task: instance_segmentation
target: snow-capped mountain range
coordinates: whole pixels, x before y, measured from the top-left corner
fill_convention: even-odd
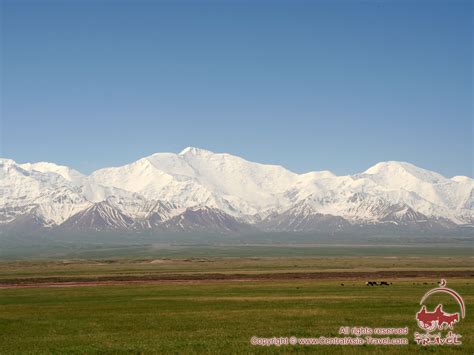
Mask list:
[[[50,163],[29,163],[21,164],[9,159],[0,159],[0,228],[1,232],[52,230],[81,232],[112,231],[192,232],[239,233],[255,231],[293,231],[302,232],[323,231],[332,233],[358,226],[372,225],[447,229],[474,225],[474,179],[463,176],[449,178],[404,162],[380,162],[362,173],[339,177],[328,171],[296,174],[280,166],[259,164],[228,154],[219,154],[196,148],[187,148],[179,153],[157,153],[124,166],[100,169],[87,176],[71,168]]]

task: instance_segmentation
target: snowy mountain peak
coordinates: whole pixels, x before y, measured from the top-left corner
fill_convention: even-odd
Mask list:
[[[451,178],[451,180],[456,182],[463,183],[474,183],[474,179],[471,178],[467,176],[455,176]]]
[[[392,161],[388,161],[386,162],[381,162],[373,166],[365,171],[364,174],[369,175],[377,175],[392,179],[414,178],[420,180],[432,183],[437,183],[443,181],[447,179],[441,175],[432,171],[427,170],[406,162]]]
[[[14,160],[6,158],[0,158],[0,164],[3,165],[12,165],[17,163]]]
[[[179,154],[180,155],[185,155],[190,154],[194,155],[205,154],[214,154],[214,153],[208,150],[194,147],[186,147],[186,148],[182,150]]]
[[[386,161],[384,162],[380,162],[374,165],[365,171],[364,174],[376,174],[399,170],[400,171],[408,171],[414,169],[420,169],[418,168],[412,164],[404,162],[398,161]]]
[[[28,171],[35,170],[44,173],[53,173],[57,174],[61,176],[65,179],[72,182],[79,182],[86,177],[79,172],[66,166],[56,164],[47,162],[39,162],[35,163],[29,163],[19,164],[20,167]]]

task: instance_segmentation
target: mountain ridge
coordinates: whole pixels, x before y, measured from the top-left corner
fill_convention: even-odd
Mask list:
[[[0,159],[0,209],[3,213],[0,219],[0,231],[9,230],[24,219],[31,226],[41,225],[45,228],[56,228],[78,230],[167,230],[233,233],[257,228],[263,231],[336,231],[356,225],[392,224],[411,227],[431,225],[448,229],[454,226],[474,224],[474,180],[465,176],[446,177],[406,162],[388,161],[378,163],[359,174],[338,176],[329,171],[313,172],[297,174],[281,166],[257,163],[226,153],[217,153],[194,147],[188,147],[177,153],[156,153],[122,166],[98,169],[87,176],[67,166],[47,162],[19,164],[10,159]]]

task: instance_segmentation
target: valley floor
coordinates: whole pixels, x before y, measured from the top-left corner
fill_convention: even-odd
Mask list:
[[[474,321],[469,308],[474,302],[474,257],[450,254],[439,256],[420,255],[416,256],[252,257],[167,257],[159,258],[19,261],[0,262],[0,353],[248,353],[301,352],[348,353],[410,353],[421,351],[448,353],[474,353]],[[415,315],[420,308],[420,300],[427,291],[435,287],[441,277],[447,278],[448,286],[462,295],[467,306],[467,317],[454,327],[464,345],[422,348],[414,343],[414,331],[421,331],[416,324]],[[344,327],[409,327],[409,335],[392,337],[406,337],[410,344],[393,346],[381,345],[336,346],[308,345],[257,346],[251,344],[251,338],[294,337],[302,338],[339,337],[339,328]],[[441,303],[446,311],[453,313],[458,311],[456,303],[446,295],[431,296],[427,304],[430,309]],[[366,286],[366,281],[387,281],[390,286]]]

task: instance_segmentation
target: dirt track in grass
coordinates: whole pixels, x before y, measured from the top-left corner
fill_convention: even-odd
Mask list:
[[[165,283],[181,283],[185,284],[223,281],[248,282],[283,280],[330,280],[353,281],[390,281],[398,279],[431,279],[438,280],[442,278],[474,278],[474,270],[438,271],[424,270],[408,271],[404,271],[347,272],[301,272],[293,273],[230,274],[216,273],[184,274],[138,275],[124,275],[89,277],[54,277],[32,278],[16,278],[0,280],[0,289],[11,288],[59,287],[98,286],[131,285],[145,285]]]

